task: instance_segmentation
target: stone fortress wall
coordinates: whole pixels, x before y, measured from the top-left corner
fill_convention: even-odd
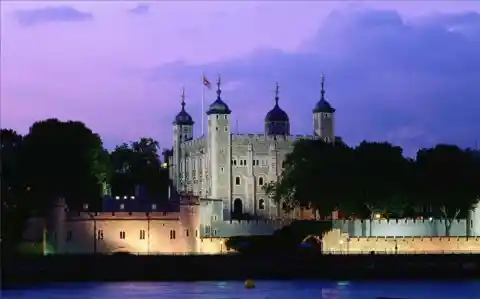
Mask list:
[[[88,212],[84,211],[76,212],[69,211],[64,202],[60,200],[54,206],[50,217],[45,221],[38,219],[31,219],[31,225],[25,233],[26,239],[37,240],[42,239],[43,231],[40,227],[46,227],[46,241],[50,252],[69,254],[81,254],[127,252],[137,254],[212,254],[224,253],[228,251],[224,243],[228,237],[246,235],[268,235],[287,224],[287,222],[271,220],[259,221],[222,221],[222,202],[203,201],[187,202],[181,202],[179,212]]]
[[[333,228],[338,229],[343,233],[347,233],[350,237],[375,237],[390,236],[395,237],[432,236],[445,236],[446,234],[445,221],[439,219],[427,220],[405,219],[392,219],[388,220],[384,219],[378,220],[333,220]],[[468,236],[468,231],[473,229],[473,220],[469,220],[470,228],[468,227],[466,219],[458,219],[453,221],[450,231],[450,236]]]
[[[480,206],[478,205],[470,211],[468,219],[453,220],[448,237],[446,231],[445,220],[441,219],[423,220],[404,219],[384,220],[333,220],[333,230],[323,235],[323,248],[324,252],[345,254],[352,253],[368,253],[373,251],[377,253],[472,253],[480,253]]]
[[[470,237],[431,237],[427,236],[389,237],[384,236],[368,237],[350,237],[347,233],[343,233],[338,229],[333,229],[324,235],[322,240],[323,252],[331,254],[369,254],[372,252],[379,254],[420,254],[453,253],[480,253],[480,236]]]

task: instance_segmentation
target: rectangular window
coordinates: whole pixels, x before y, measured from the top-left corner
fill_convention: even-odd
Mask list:
[[[140,239],[143,240],[145,239],[146,235],[146,234],[145,230],[140,230]]]
[[[189,237],[189,230],[187,229],[185,229],[185,236],[188,237]]]
[[[72,237],[72,231],[70,230],[67,231],[66,240],[67,242],[71,241]]]
[[[175,230],[170,230],[170,239],[176,239],[176,235]]]
[[[104,238],[104,234],[103,230],[98,230],[97,235],[97,239],[99,240],[103,240]]]
[[[217,230],[215,229],[213,229],[213,234],[211,235],[216,236],[217,234]]]
[[[120,239],[125,239],[126,237],[125,231],[120,231]]]

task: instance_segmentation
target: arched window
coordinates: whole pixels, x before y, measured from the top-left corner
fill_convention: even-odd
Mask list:
[[[241,199],[240,198],[236,198],[234,201],[233,213],[237,216],[238,216],[242,215],[243,211],[243,203]]]
[[[264,199],[260,199],[259,202],[259,210],[264,210],[265,208],[265,201]]]
[[[258,181],[258,185],[261,186],[265,185],[264,184],[264,178],[263,177],[259,177]]]
[[[235,179],[235,183],[236,185],[240,185],[241,183],[240,177],[238,175]]]

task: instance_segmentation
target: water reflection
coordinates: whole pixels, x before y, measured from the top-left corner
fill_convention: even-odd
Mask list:
[[[118,299],[122,298],[143,299],[242,299],[372,299],[379,297],[389,297],[411,299],[471,299],[480,298],[480,282],[475,281],[465,282],[444,282],[438,283],[416,282],[338,282],[294,281],[287,282],[277,281],[257,281],[255,289],[245,290],[243,282],[217,281],[213,282],[181,283],[139,282],[107,283],[81,283],[55,284],[29,288],[3,291],[1,295],[2,299],[77,299]]]

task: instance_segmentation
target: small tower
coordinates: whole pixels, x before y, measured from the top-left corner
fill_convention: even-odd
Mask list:
[[[314,135],[326,141],[334,141],[335,136],[334,125],[334,115],[336,110],[330,105],[325,98],[325,87],[324,85],[325,81],[325,77],[322,72],[321,83],[321,98],[319,102],[318,101],[313,110],[314,131]]]
[[[231,111],[226,103],[221,98],[221,79],[219,74],[217,85],[217,98],[209,107],[206,113],[208,117],[208,127],[207,131],[208,135],[208,152],[210,156],[210,160],[208,170],[208,179],[210,192],[206,196],[216,199],[221,199],[228,203],[230,185],[229,176],[227,171],[231,162],[230,157],[230,136],[231,132],[230,125],[230,117]]]
[[[279,101],[279,86],[276,82],[275,97],[275,105],[267,114],[265,118],[265,135],[290,135],[290,126],[288,114],[283,110],[280,107],[278,103]]]
[[[181,111],[177,115],[174,120],[173,124],[174,128],[173,157],[173,173],[174,175],[173,180],[174,184],[178,191],[181,191],[183,187],[183,182],[185,174],[185,169],[186,165],[181,148],[181,144],[192,139],[193,137],[193,127],[194,123],[193,118],[189,115],[185,109],[185,90],[183,87],[181,97]]]

